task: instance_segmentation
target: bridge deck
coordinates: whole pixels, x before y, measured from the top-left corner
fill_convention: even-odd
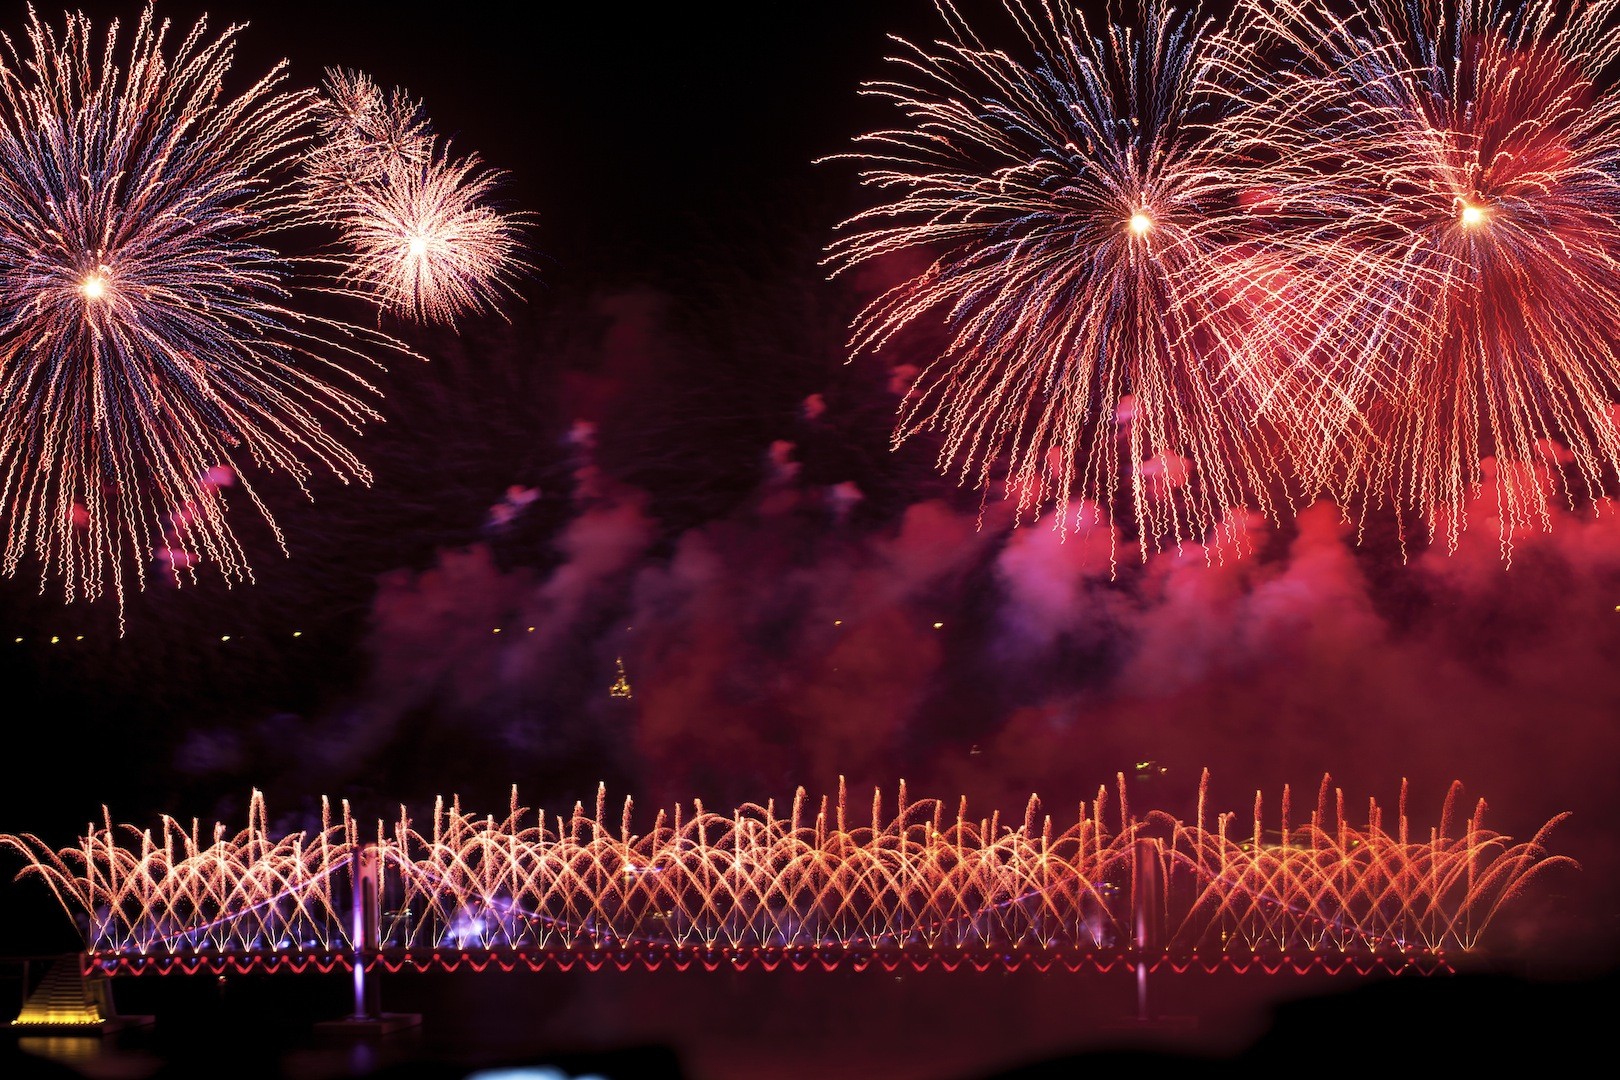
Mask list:
[[[84,969],[108,975],[196,975],[353,972],[357,959],[365,970],[383,972],[562,970],[744,970],[872,970],[881,972],[974,970],[1109,971],[1116,968],[1176,971],[1359,974],[1451,974],[1455,970],[1444,952],[1417,948],[1370,951],[1243,949],[1188,953],[1146,952],[1130,949],[938,949],[854,947],[833,945],[777,947],[637,944],[586,949],[474,948],[383,949],[359,952],[322,950],[230,952],[205,951],[165,954],[86,953]]]

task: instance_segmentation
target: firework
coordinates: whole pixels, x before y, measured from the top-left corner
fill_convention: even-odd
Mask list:
[[[432,151],[419,163],[396,157],[377,183],[357,187],[341,231],[344,250],[342,280],[391,313],[422,322],[453,323],[459,315],[497,310],[497,300],[512,292],[515,279],[523,268],[518,237],[519,219],[492,209],[489,201],[502,176],[483,167],[476,156],[455,160],[444,150]]]
[[[1371,0],[1340,15],[1313,1],[1253,5],[1251,34],[1230,40],[1230,64],[1209,81],[1243,103],[1225,121],[1226,144],[1239,161],[1259,161],[1268,179],[1278,247],[1321,287],[1309,360],[1357,411],[1360,430],[1347,432],[1333,491],[1346,504],[1390,506],[1451,549],[1466,526],[1469,501],[1493,487],[1503,551],[1510,555],[1513,534],[1550,525],[1553,508],[1597,501],[1620,472],[1620,434],[1611,404],[1620,392],[1620,266],[1620,97],[1598,83],[1620,57],[1620,3],[1535,0],[1511,7],[1491,0]]]
[[[313,197],[323,177],[373,178],[387,168],[422,164],[429,155],[413,106],[399,94],[385,99],[363,76],[334,76],[327,96],[285,89],[284,63],[235,98],[224,91],[239,27],[211,37],[203,20],[176,42],[148,7],[123,49],[116,24],[98,47],[90,20],[75,13],[56,31],[31,11],[26,41],[0,52],[0,491],[6,517],[5,574],[33,558],[45,583],[59,576],[69,601],[115,593],[121,612],[130,589],[144,587],[151,565],[180,581],[208,562],[232,582],[251,580],[251,571],[228,518],[228,495],[251,503],[283,541],[245,466],[285,471],[303,487],[316,469],[366,483],[370,473],[337,437],[376,418],[375,389],[356,370],[412,351],[388,333],[319,314],[305,302],[333,289],[330,262],[280,253],[273,242],[307,225],[332,222],[324,206],[346,204]],[[466,170],[437,171],[465,183]],[[455,293],[434,312],[462,301]]]
[[[1113,507],[1122,494],[1146,552],[1168,540],[1200,537],[1240,506],[1274,515],[1285,497],[1289,441],[1297,439],[1288,318],[1273,318],[1288,267],[1267,267],[1249,241],[1257,218],[1208,132],[1224,100],[1201,89],[1200,74],[1212,61],[1210,23],[1148,2],[1140,26],[1093,27],[1069,4],[1004,3],[1031,59],[1028,64],[982,43],[949,0],[939,0],[951,37],[929,49],[907,44],[900,81],[869,83],[865,92],[889,99],[905,113],[906,126],[857,139],[862,181],[894,197],[845,221],[828,254],[835,273],[897,253],[922,253],[929,265],[873,301],[855,321],[853,351],[880,348],[908,325],[943,316],[951,334],[939,358],[922,372],[902,405],[896,443],[929,429],[943,432],[939,463],[984,486],[1001,470],[1020,515],[1052,505],[1062,526],[1074,497]]]
[[[484,168],[476,155],[456,160],[437,141],[419,103],[399,87],[386,94],[363,73],[329,69],[319,111],[320,145],[304,164],[306,192],[312,214],[339,226],[341,237],[336,269],[340,283],[389,313],[416,321],[452,324],[462,315],[498,310],[497,301],[513,292],[514,282],[525,268],[517,235],[526,219],[495,210],[492,199],[504,178],[501,173]]]
[[[306,158],[305,169],[312,211],[338,220],[349,210],[357,189],[385,182],[392,169],[425,166],[431,155],[432,132],[420,102],[411,98],[401,87],[386,93],[365,73],[341,69],[328,69],[317,110],[318,140]]]
[[[1271,826],[1256,794],[1252,821],[1207,812],[1207,772],[1193,823],[1157,811],[1132,816],[1122,775],[1115,796],[1105,787],[1063,828],[1032,797],[1019,820],[968,816],[966,802],[911,801],[902,782],[892,812],[874,791],[869,816],[851,807],[841,785],[836,799],[810,800],[802,789],[780,810],[774,802],[714,814],[699,804],[659,812],[647,833],[633,832],[631,802],[612,820],[600,788],[595,809],[552,818],[520,806],[515,792],[504,816],[482,815],[439,802],[422,830],[407,815],[371,826],[325,810],[319,830],[272,836],[262,798],[255,794],[246,829],[233,833],[165,819],[157,831],[104,823],[61,852],[30,836],[0,836],[86,928],[88,950],[102,960],[146,962],[209,953],[304,956],[386,948],[432,961],[444,950],[533,950],[542,956],[615,954],[655,966],[668,957],[805,962],[884,953],[894,962],[958,964],[1111,957],[1128,948],[1214,962],[1284,949],[1315,957],[1472,949],[1503,904],[1549,868],[1572,864],[1544,846],[1556,818],[1525,843],[1485,828],[1483,800],[1462,819],[1460,785],[1451,786],[1436,827],[1413,833],[1404,792],[1393,822],[1371,801],[1365,824],[1351,824],[1344,795],[1325,776],[1306,822],[1293,821],[1286,787]],[[370,859],[381,884],[374,938],[356,941],[345,882],[356,855]],[[1154,908],[1161,928],[1148,939],[1134,916]]]

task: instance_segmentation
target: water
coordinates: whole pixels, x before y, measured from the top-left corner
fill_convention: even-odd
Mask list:
[[[381,989],[384,1011],[421,1015],[420,1025],[393,1035],[363,1038],[322,1033],[317,1023],[344,1015],[350,1002],[344,977],[267,976],[123,979],[114,986],[120,1013],[150,1013],[153,1024],[102,1037],[16,1037],[0,1075],[126,1080],[188,1076],[306,1080],[553,1080],[589,1076],[605,1080],[825,1080],[830,1077],[881,1077],[885,1080],[981,1080],[1075,1073],[1099,1065],[1196,1063],[1205,1074],[1233,1066],[1250,1072],[1269,1063],[1337,1070],[1364,1055],[1368,1064],[1504,1065],[1523,1050],[1539,1068],[1598,1049],[1594,1029],[1582,1025],[1588,1007],[1618,1005],[1613,978],[1557,983],[1493,974],[1422,977],[1219,974],[1154,975],[1150,981],[1150,1023],[1138,1022],[1135,978],[1122,967],[1112,972],[1056,975],[1033,972],[966,974],[600,972],[434,973],[390,976]]]

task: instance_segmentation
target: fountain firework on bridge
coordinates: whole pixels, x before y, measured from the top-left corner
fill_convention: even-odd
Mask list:
[[[503,818],[438,802],[424,828],[407,815],[363,826],[345,801],[335,815],[325,802],[320,829],[272,836],[263,795],[253,794],[246,828],[233,835],[164,817],[156,831],[112,823],[108,814],[73,846],[56,850],[34,835],[1,835],[86,930],[87,963],[113,973],[445,967],[706,967],[975,967],[1156,965],[1310,970],[1447,970],[1454,954],[1477,949],[1498,911],[1546,868],[1573,862],[1544,845],[1557,817],[1521,843],[1485,827],[1483,799],[1463,817],[1461,784],[1452,785],[1434,827],[1412,827],[1404,789],[1393,821],[1370,799],[1363,823],[1352,825],[1344,794],[1324,776],[1314,807],[1297,821],[1286,787],[1272,821],[1258,792],[1250,816],[1210,809],[1206,771],[1191,823],[1162,810],[1135,813],[1122,776],[1060,826],[1033,795],[1019,821],[969,816],[966,801],[911,800],[902,780],[893,810],[875,790],[868,817],[840,792],[813,801],[800,789],[787,806],[747,804],[722,815],[695,804],[658,811],[649,832],[635,833],[631,799],[614,821],[602,788],[593,808],[552,816],[520,805],[516,788]]]

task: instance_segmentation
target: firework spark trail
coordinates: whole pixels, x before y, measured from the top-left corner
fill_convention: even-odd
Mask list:
[[[1483,800],[1459,827],[1455,784],[1426,840],[1411,835],[1404,785],[1394,834],[1386,833],[1378,804],[1370,800],[1364,827],[1349,823],[1343,794],[1325,776],[1309,824],[1293,825],[1285,788],[1278,831],[1267,830],[1258,794],[1251,828],[1234,814],[1207,815],[1207,772],[1190,824],[1161,811],[1131,816],[1121,775],[1116,802],[1105,788],[1062,829],[1032,796],[1020,822],[968,817],[965,802],[911,801],[902,783],[892,816],[875,791],[869,821],[858,820],[844,793],[812,803],[801,788],[784,814],[772,802],[718,815],[700,805],[659,812],[649,833],[635,834],[629,800],[619,821],[608,821],[605,791],[599,790],[594,815],[581,806],[550,819],[512,801],[504,818],[436,803],[429,828],[419,831],[403,808],[396,822],[375,824],[375,847],[393,874],[379,941],[395,949],[536,948],[590,951],[611,945],[770,950],[809,948],[1028,949],[1091,955],[1133,942],[1125,894],[1139,858],[1161,859],[1169,953],[1302,949],[1344,953],[1388,948],[1473,949],[1499,909],[1548,868],[1574,863],[1545,847],[1556,818],[1523,843],[1483,827]],[[206,843],[197,827],[162,818],[159,834],[105,822],[59,852],[35,836],[3,835],[0,844],[20,853],[70,914],[84,916],[94,953],[149,956],[189,951],[327,950],[350,948],[346,906],[331,879],[363,844],[363,831],[345,803],[339,821],[324,807],[319,830],[272,837],[262,796],[254,795],[247,828],[233,834],[216,825]]]
[[[292,268],[263,241],[294,218],[294,203],[274,184],[287,158],[302,145],[314,98],[280,90],[280,67],[237,99],[220,93],[232,56],[236,28],[210,41],[201,22],[166,56],[166,27],[146,12],[138,25],[121,71],[113,36],[96,58],[88,19],[70,15],[61,35],[31,15],[27,55],[11,47],[0,70],[0,445],[8,523],[4,569],[11,574],[29,552],[66,579],[67,598],[95,598],[109,582],[123,606],[128,564],[141,587],[161,516],[180,505],[197,507],[184,532],[231,581],[251,576],[220,497],[205,497],[199,483],[212,466],[245,459],[307,478],[310,458],[346,479],[367,479],[363,465],[321,426],[324,418],[354,429],[377,414],[361,397],[372,389],[356,377],[354,392],[323,381],[299,362],[308,359],[337,370],[372,345],[404,349],[378,333],[312,318],[286,307]]]
[[[333,128],[344,106],[360,109],[370,138],[391,139],[391,158],[462,185],[462,217],[482,221],[470,203],[488,193],[485,176],[433,165],[422,123],[402,94],[386,99],[362,76],[333,77],[333,98],[284,89],[285,63],[234,98],[223,90],[240,27],[212,37],[201,20],[176,43],[147,7],[123,49],[115,22],[98,48],[90,19],[73,13],[58,31],[31,10],[25,43],[6,40],[0,55],[0,498],[7,519],[2,571],[11,576],[30,558],[39,566],[42,586],[60,577],[68,601],[114,593],[122,616],[130,588],[143,589],[154,558],[178,581],[211,562],[230,584],[252,580],[245,553],[228,520],[226,487],[238,488],[286,545],[242,465],[288,473],[302,488],[318,468],[344,481],[369,482],[370,473],[338,437],[376,419],[375,388],[356,371],[413,351],[382,330],[316,314],[303,301],[344,288],[326,259],[283,255],[273,242],[306,225],[332,223],[316,191],[321,175],[371,176],[379,162],[368,140]],[[490,301],[477,272],[449,259],[472,287],[417,272],[438,294],[418,301],[417,314],[439,316]],[[298,171],[323,133],[332,139],[314,159],[325,174]]]
[[[1503,553],[1509,557],[1514,533],[1549,527],[1553,506],[1599,502],[1620,471],[1620,438],[1611,404],[1620,394],[1620,170],[1620,94],[1599,84],[1620,57],[1620,3],[1535,0],[1511,7],[1492,0],[1370,0],[1342,15],[1312,0],[1251,4],[1249,32],[1228,38],[1208,87],[1242,101],[1223,122],[1225,143],[1237,159],[1260,162],[1275,202],[1276,244],[1321,290],[1309,318],[1319,329],[1307,359],[1363,418],[1340,442],[1343,458],[1323,470],[1337,498],[1359,511],[1387,505],[1453,549],[1467,523],[1466,504],[1493,480]]]
[[[845,221],[827,256],[835,274],[898,252],[926,252],[932,264],[872,302],[855,321],[852,351],[880,348],[908,326],[941,313],[952,333],[942,355],[922,373],[903,404],[896,443],[930,429],[944,432],[939,464],[987,488],[999,468],[1020,514],[1053,505],[1061,528],[1072,498],[1114,507],[1122,486],[1144,550],[1204,535],[1240,507],[1278,514],[1298,418],[1291,349],[1269,307],[1282,290],[1246,249],[1256,218],[1208,130],[1223,100],[1201,88],[1215,38],[1196,10],[1179,15],[1156,3],[1143,4],[1141,26],[1113,23],[1094,32],[1073,6],[1005,0],[1033,66],[984,44],[949,0],[938,1],[951,36],[930,49],[903,42],[898,80],[866,84],[863,92],[890,100],[905,114],[906,126],[860,137],[848,158],[862,165],[861,181],[894,197]]]

